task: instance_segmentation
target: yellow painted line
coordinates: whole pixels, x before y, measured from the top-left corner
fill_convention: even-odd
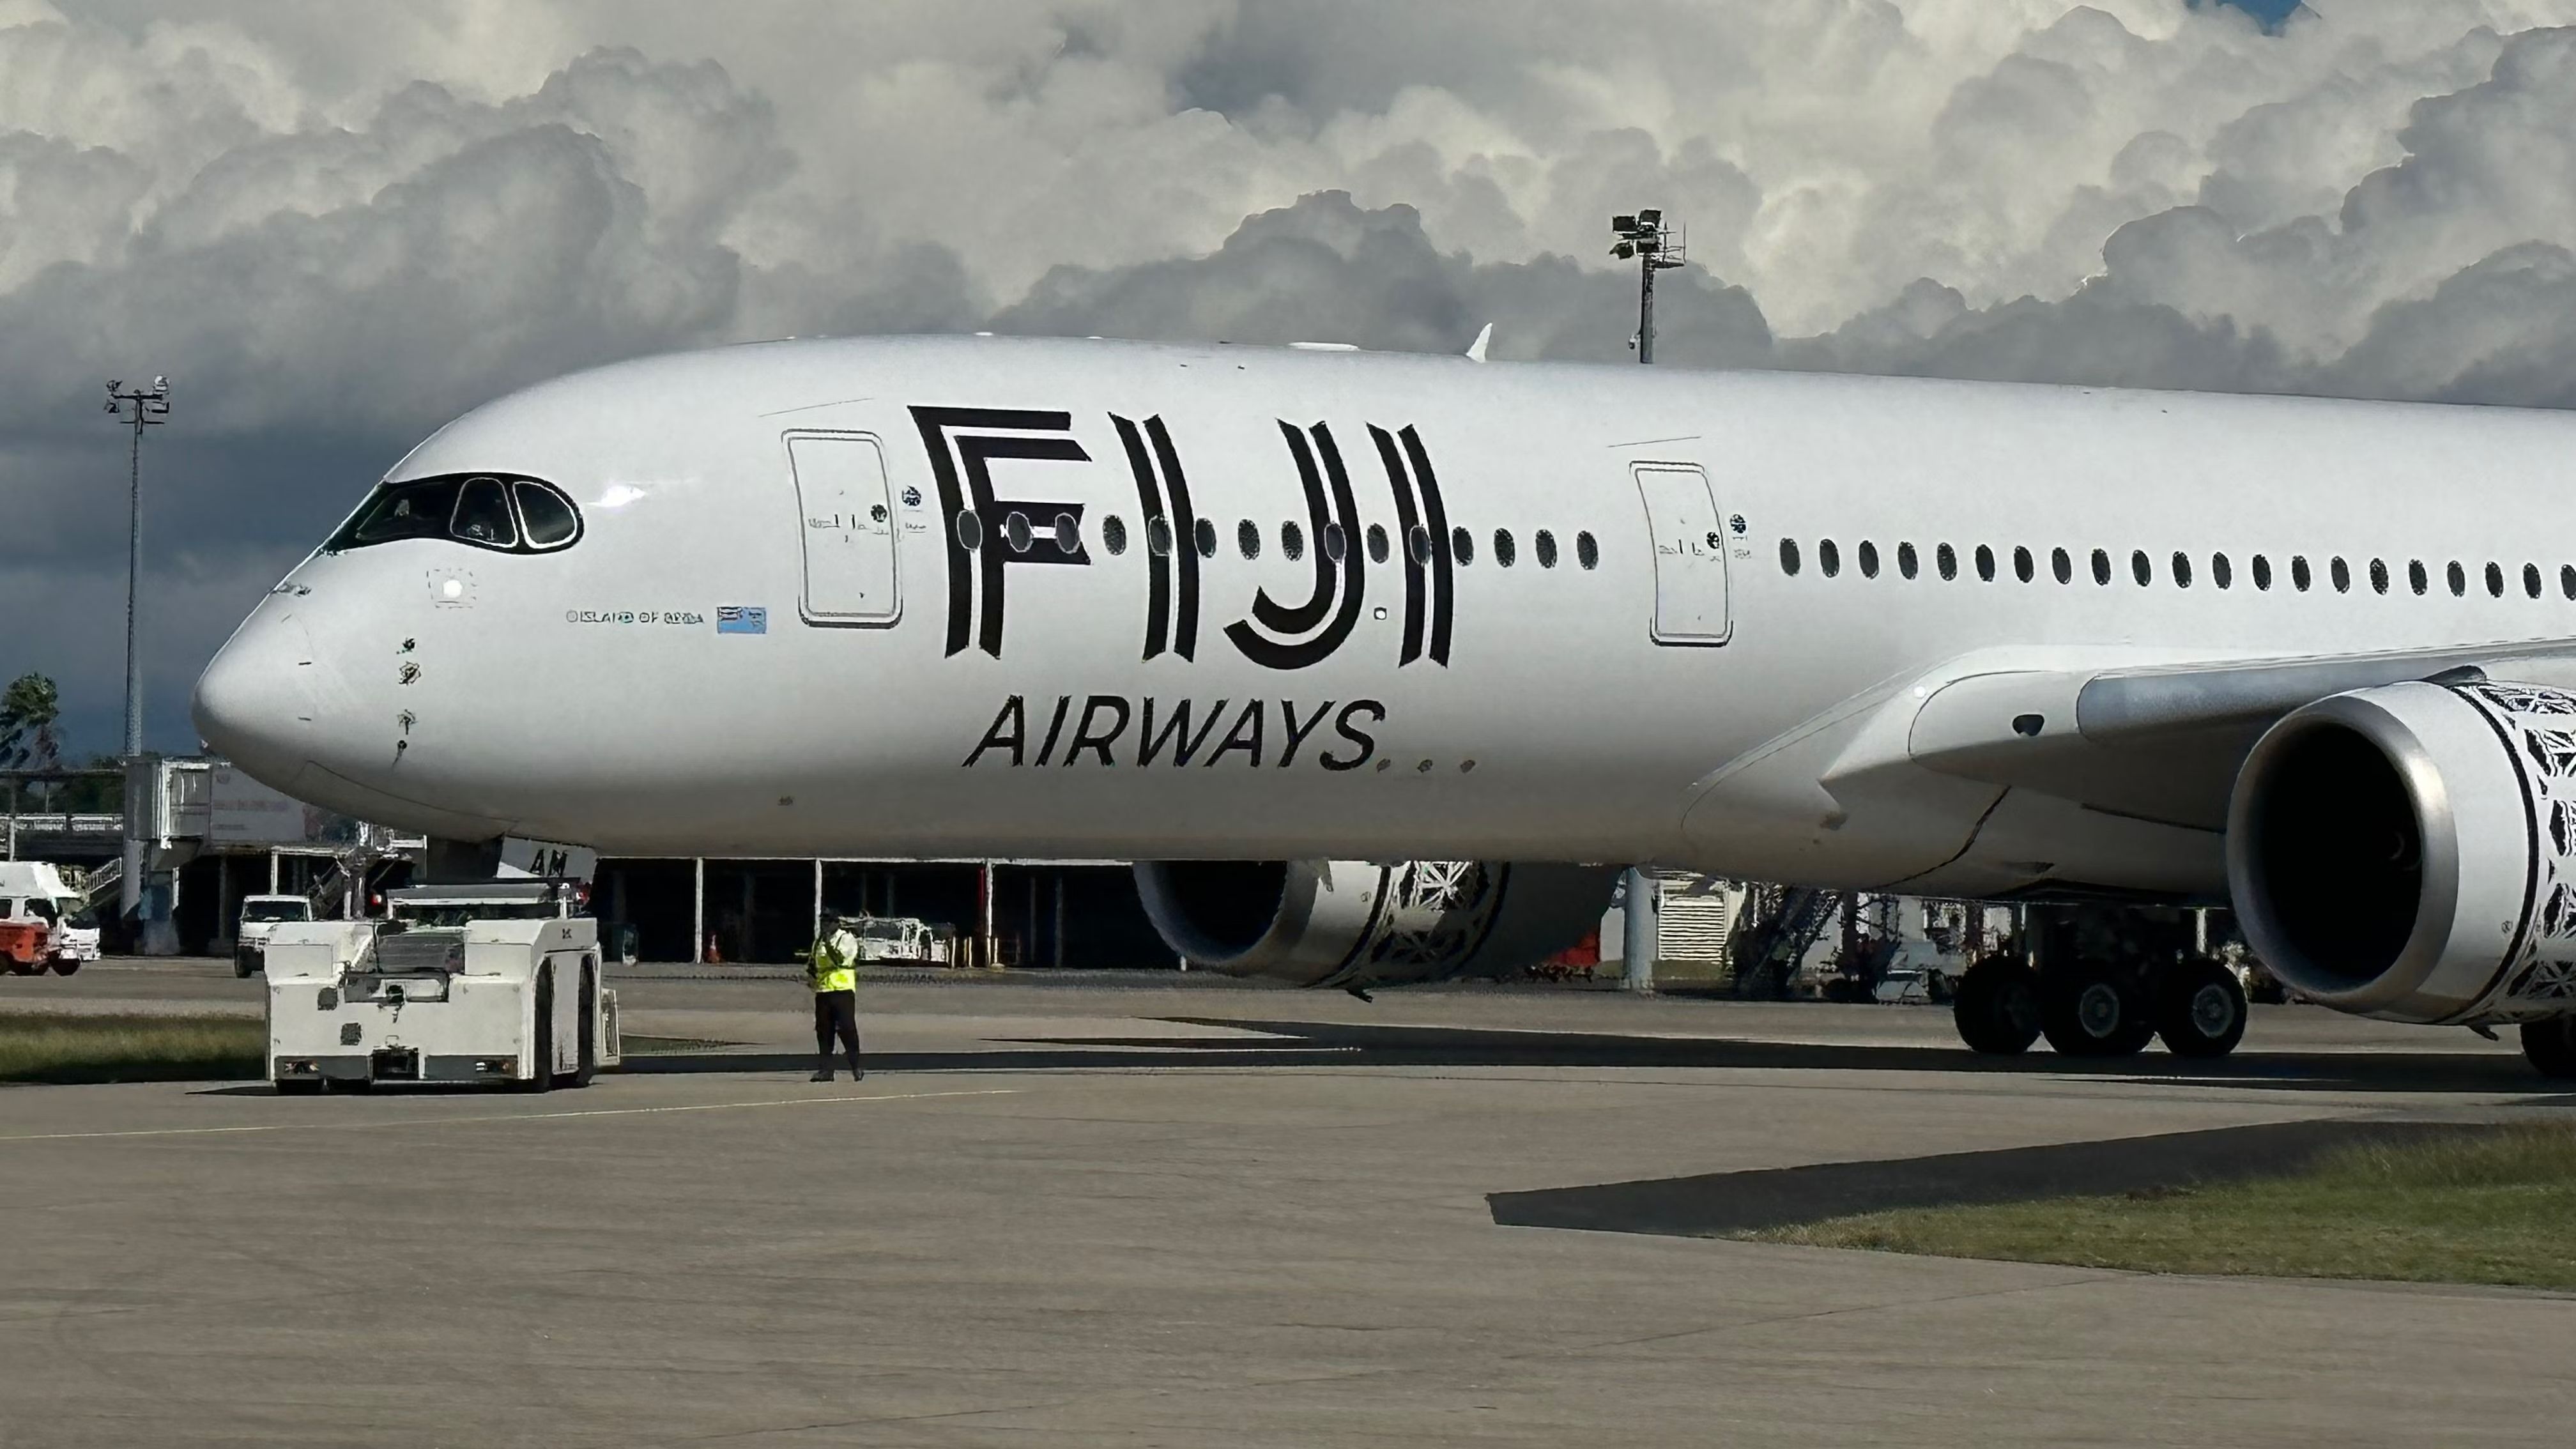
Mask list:
[[[316,1122],[85,1132],[0,1135],[0,1142],[58,1141],[307,1131],[345,1131],[407,1126],[555,1120],[701,1112],[840,1103],[900,1101],[1018,1094],[1019,1089],[983,1089],[852,1096],[833,1096],[718,1103],[406,1119],[353,1122]]]

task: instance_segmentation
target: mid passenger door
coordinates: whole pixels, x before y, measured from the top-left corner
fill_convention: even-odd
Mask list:
[[[877,625],[894,623],[900,613],[894,525],[882,452],[876,438],[862,434],[803,432],[785,436],[799,499],[803,574],[801,615],[811,623]]]
[[[1722,645],[1731,635],[1728,599],[1728,534],[1703,471],[1693,464],[1639,463],[1631,471],[1644,503],[1654,543],[1656,602],[1651,634],[1656,643],[1668,645]]]

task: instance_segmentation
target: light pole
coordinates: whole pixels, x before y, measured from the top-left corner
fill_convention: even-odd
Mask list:
[[[143,754],[142,677],[138,645],[138,608],[141,543],[140,449],[146,427],[161,425],[171,410],[167,377],[156,376],[149,387],[127,388],[122,380],[108,380],[106,410],[131,426],[129,481],[129,566],[126,629],[126,681],[123,754],[127,777],[119,913],[132,915],[141,905],[142,873],[141,800],[135,787],[135,764]]]
[[[1641,261],[1640,325],[1632,346],[1638,351],[1640,364],[1652,364],[1654,341],[1654,282],[1657,271],[1682,267],[1686,259],[1685,237],[1679,228],[1667,228],[1660,209],[1644,209],[1634,215],[1615,215],[1610,222],[1618,241],[1609,253],[1616,259]]]

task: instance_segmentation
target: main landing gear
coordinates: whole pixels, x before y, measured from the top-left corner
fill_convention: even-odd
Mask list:
[[[2233,970],[2203,952],[2192,913],[2180,910],[2085,907],[2031,907],[2018,949],[1994,953],[1976,962],[1962,977],[1954,1003],[1954,1021],[1963,1043],[1982,1055],[2016,1055],[2044,1036],[2061,1056],[2113,1057],[2133,1055],[2159,1037],[2174,1056],[2203,1059],[2223,1057],[2236,1048],[2247,1024],[2247,998]]]

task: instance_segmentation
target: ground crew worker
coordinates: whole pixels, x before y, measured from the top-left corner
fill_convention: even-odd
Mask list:
[[[861,1045],[856,1019],[855,968],[860,949],[858,940],[845,921],[836,921],[816,942],[807,956],[807,981],[814,994],[814,1022],[819,1064],[811,1080],[818,1082],[833,1081],[835,1041],[846,1051],[853,1080],[862,1080]]]

